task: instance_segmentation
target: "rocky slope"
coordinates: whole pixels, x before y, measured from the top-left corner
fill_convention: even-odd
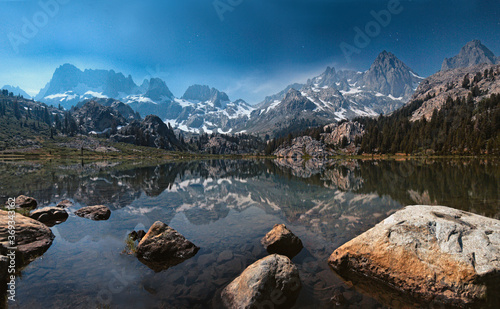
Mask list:
[[[285,144],[281,146],[272,154],[280,158],[297,158],[299,159],[306,156],[314,158],[325,158],[334,154],[334,152],[326,148],[322,142],[315,140],[308,136],[302,136],[292,140],[291,144]]]
[[[107,107],[91,100],[84,104],[83,106],[72,109],[72,115],[76,122],[79,132],[85,134],[102,134],[116,129],[119,127],[124,126],[129,123],[116,108],[117,104],[115,107]]]
[[[443,71],[474,66],[481,64],[500,64],[500,58],[495,56],[494,53],[485,46],[478,40],[474,40],[467,43],[461,50],[458,55],[451,58],[446,58],[443,62],[441,70]]]
[[[420,84],[413,96],[409,104],[419,101],[423,102],[419,108],[413,112],[411,119],[413,121],[421,119],[424,117],[429,121],[435,109],[440,110],[450,96],[452,99],[468,97],[470,93],[475,92],[471,99],[477,102],[494,93],[500,93],[500,65],[496,65],[480,64],[481,65],[472,66],[439,72],[429,77]],[[475,86],[478,89],[474,90]]]
[[[285,128],[291,125],[299,119],[305,119],[320,124],[324,124],[345,119],[350,119],[361,116],[376,116],[382,113],[389,113],[404,105],[410,98],[413,92],[423,78],[419,76],[405,64],[391,53],[383,50],[366,72],[344,71],[337,71],[333,68],[329,67],[320,75],[310,80],[304,85],[299,84],[291,85],[281,92],[273,96],[267,97],[251,115],[248,123],[242,129],[251,132],[268,133],[272,134],[281,128]]]
[[[348,121],[350,122],[335,123],[325,126],[325,131],[329,132],[322,135],[324,142],[329,145],[337,145],[341,143],[344,139],[348,143],[354,142],[355,138],[363,135],[364,131],[363,126],[358,122],[352,122]]]
[[[177,138],[172,128],[168,127],[160,118],[154,115],[149,115],[142,121],[135,120],[118,130],[117,134],[111,136],[111,140],[118,142],[122,142],[152,147],[169,150],[186,150],[186,147]]]
[[[122,116],[129,121],[140,120],[141,118],[140,114],[136,112],[128,105],[120,101],[114,99],[106,98],[93,98],[95,99],[86,100],[81,102],[77,104],[76,108],[82,107],[88,102],[92,101],[97,103],[105,107],[109,107],[118,112]]]

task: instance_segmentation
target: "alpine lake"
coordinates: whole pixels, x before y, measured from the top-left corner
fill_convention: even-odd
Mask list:
[[[363,281],[345,281],[328,266],[327,259],[336,248],[371,228],[391,214],[407,205],[444,205],[500,220],[500,160],[472,159],[364,160],[334,160],[320,164],[282,160],[212,160],[168,162],[111,161],[107,162],[41,161],[0,160],[0,193],[3,201],[22,194],[33,197],[38,201],[38,208],[55,205],[63,199],[69,199],[74,205],[67,209],[70,218],[50,228],[56,237],[48,250],[18,273],[16,285],[16,302],[7,302],[8,308],[221,308],[220,292],[249,265],[268,255],[259,240],[276,224],[283,223],[302,240],[304,247],[292,260],[299,270],[302,286],[294,308],[412,308],[412,301],[403,297],[392,297],[390,293],[371,293],[363,287]],[[155,272],[127,251],[127,236],[133,230],[147,230],[156,221],[164,222],[201,248],[195,256],[166,270]],[[83,206],[106,205],[113,211],[108,221],[94,221],[76,216],[73,212]]]

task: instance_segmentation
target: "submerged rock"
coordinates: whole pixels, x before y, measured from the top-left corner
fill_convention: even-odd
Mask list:
[[[262,244],[267,251],[272,254],[274,253],[284,255],[290,258],[292,258],[298,254],[302,249],[303,245],[300,239],[295,235],[283,224],[276,224],[271,231],[266,234],[261,240]]]
[[[98,205],[94,206],[90,206],[84,207],[74,212],[77,216],[83,217],[89,219],[97,221],[110,219],[111,212],[109,208],[103,205]]]
[[[176,265],[194,256],[200,248],[195,245],[174,229],[159,221],[157,221],[151,226],[149,230],[139,243],[136,251],[138,259],[152,269],[157,272],[164,270]]]
[[[23,195],[19,195],[15,200],[15,204],[16,208],[20,208],[33,209],[37,207],[37,203],[36,199]],[[8,202],[8,200],[6,203],[7,206]]]
[[[222,292],[221,297],[224,304],[227,308],[289,308],[293,306],[299,294],[301,287],[301,283],[298,270],[288,257],[276,254],[273,254],[257,261],[245,269],[240,276],[233,280]]]
[[[66,199],[61,201],[57,204],[56,208],[57,207],[62,208],[67,208],[73,206],[73,203],[70,201]]]
[[[55,236],[47,226],[40,222],[22,215],[18,214],[15,215],[15,245],[10,244],[8,237],[12,234],[9,234],[9,221],[12,221],[7,211],[0,210],[0,248],[2,253],[6,252],[8,247],[17,247],[16,254],[16,259],[20,260],[22,265],[26,265],[37,257],[43,254],[50,246]]]
[[[500,221],[447,207],[439,206],[408,206],[392,215],[368,231],[345,244],[333,252],[328,262],[343,277],[349,278],[350,273],[359,273],[387,284],[405,292],[419,300],[427,303],[431,301],[436,304],[467,307],[479,304],[499,302],[498,290],[500,286]]]
[[[68,214],[65,210],[58,207],[47,207],[39,209],[38,209],[32,212],[30,216],[31,218],[41,222],[44,223],[50,223],[60,221],[64,221],[68,218]]]

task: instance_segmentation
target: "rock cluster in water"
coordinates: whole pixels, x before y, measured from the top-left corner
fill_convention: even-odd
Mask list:
[[[255,262],[246,268],[240,275],[224,288],[221,294],[221,298],[225,307],[230,308],[289,308],[294,305],[302,286],[298,269],[290,259],[301,251],[303,247],[300,239],[296,236],[283,224],[276,224],[273,229],[264,236],[261,241],[262,245],[267,249],[269,253],[274,253]]]

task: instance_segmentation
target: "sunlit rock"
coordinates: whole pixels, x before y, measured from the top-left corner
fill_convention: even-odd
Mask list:
[[[261,241],[262,244],[268,252],[272,254],[274,253],[284,255],[290,258],[292,258],[298,254],[302,250],[303,246],[302,241],[295,235],[283,224],[276,224],[271,231],[264,236]]]
[[[495,302],[499,301],[498,288],[500,284],[500,221],[447,207],[439,206],[409,206],[395,213],[368,231],[345,244],[332,253],[329,259],[329,264],[344,277],[349,278],[349,272],[356,272],[383,282],[424,301],[456,306],[469,306],[485,302]]]
[[[289,308],[293,306],[297,298],[301,288],[301,283],[297,267],[285,256],[274,254],[259,260],[246,268],[241,275],[234,280],[223,290],[221,295],[224,305],[228,308],[236,308],[240,309],[247,308]]]
[[[182,262],[194,256],[200,248],[195,245],[174,229],[159,221],[156,221],[150,228],[146,234],[138,244],[136,253],[139,260],[152,269],[157,272],[165,270]]]

